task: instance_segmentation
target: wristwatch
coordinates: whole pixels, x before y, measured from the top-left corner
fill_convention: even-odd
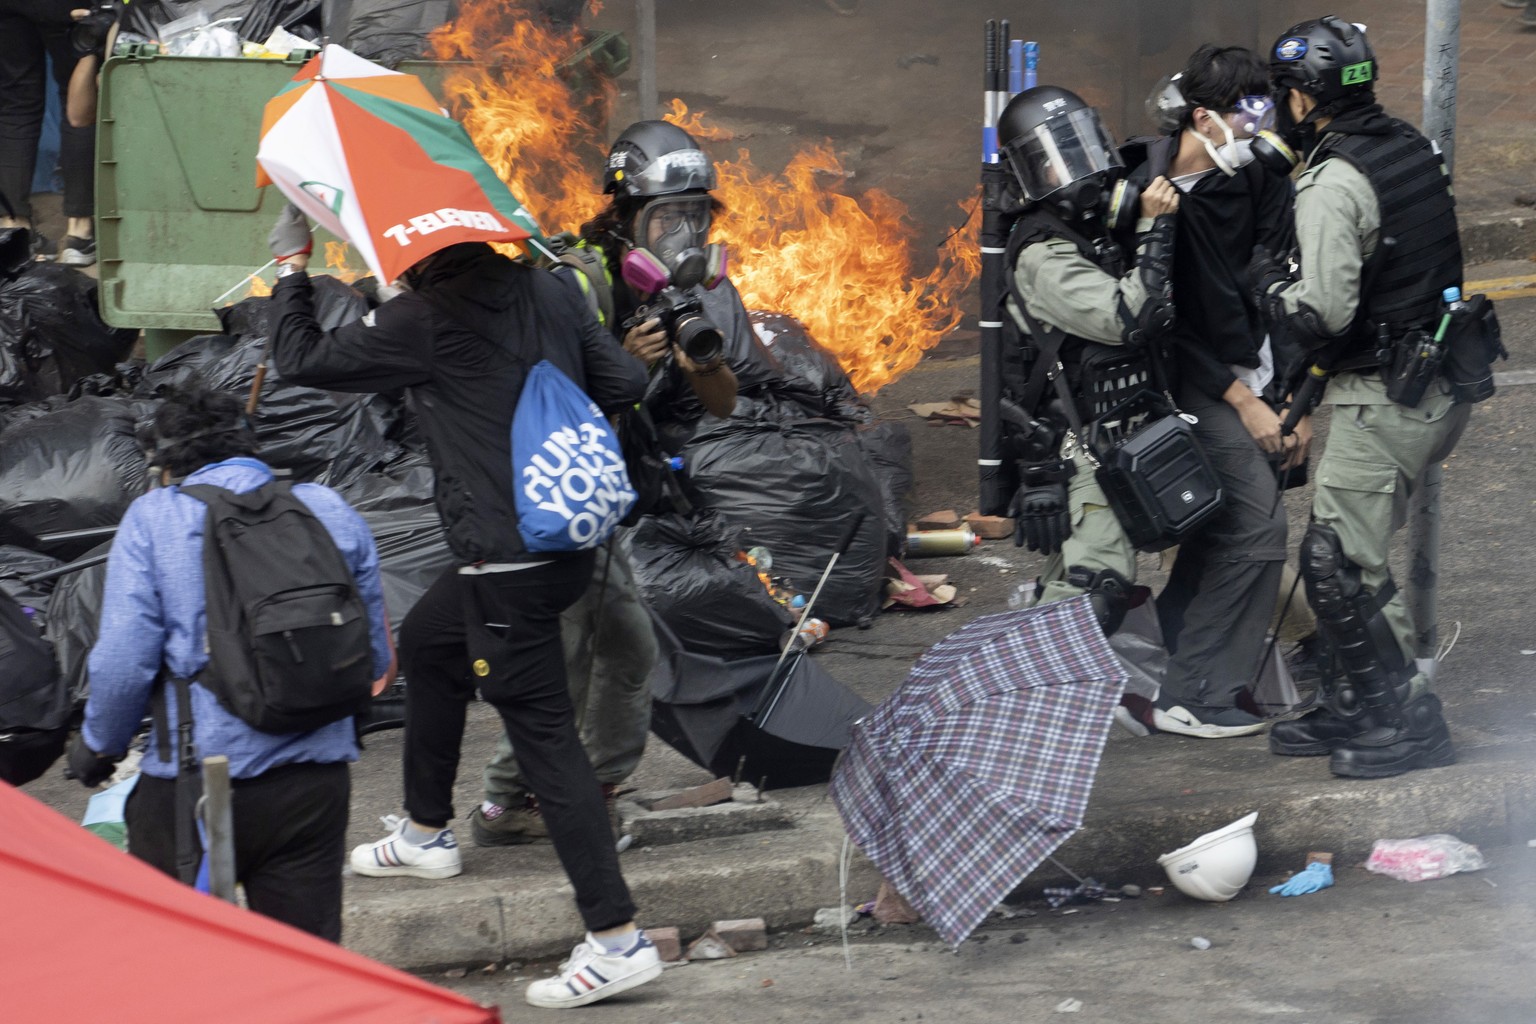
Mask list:
[[[303,269],[292,264],[284,262],[279,264],[275,274],[275,279],[281,279],[297,273],[304,273]]]

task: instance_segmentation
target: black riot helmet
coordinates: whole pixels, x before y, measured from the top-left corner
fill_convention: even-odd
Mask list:
[[[1378,65],[1363,28],[1337,17],[1330,15],[1295,25],[1280,36],[1271,50],[1269,65],[1271,79],[1279,93],[1295,88],[1311,96],[1329,113],[1375,101],[1374,90],[1378,72]],[[1282,98],[1277,96],[1277,107],[1283,105]]]
[[[714,189],[716,182],[713,164],[688,132],[665,121],[649,120],[632,124],[618,137],[610,151],[604,171],[604,193],[641,199]]]
[[[1126,182],[1113,180],[1122,177],[1125,167],[1115,143],[1094,109],[1071,91],[1055,86],[1040,86],[1017,94],[1005,107],[996,125],[1000,146],[1027,200],[1054,205],[1070,219],[1085,218],[1098,211],[1114,222],[1128,215],[1134,221],[1135,197],[1127,194]]]

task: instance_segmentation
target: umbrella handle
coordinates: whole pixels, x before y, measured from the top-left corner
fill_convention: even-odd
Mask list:
[[[256,367],[250,392],[244,409],[246,416],[253,416],[259,404],[260,395],[267,373],[271,349],[271,342],[269,338],[263,348],[261,357]]]

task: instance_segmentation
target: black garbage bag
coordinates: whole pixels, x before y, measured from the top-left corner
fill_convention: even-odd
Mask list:
[[[428,54],[427,36],[434,29],[450,20],[454,15],[454,0],[322,0],[324,31],[333,42],[341,42],[358,55],[389,66]]]
[[[281,27],[306,39],[318,39],[320,32],[320,0],[254,0],[249,11],[236,28],[241,40],[261,43],[266,41],[277,27]]]
[[[907,525],[911,518],[910,495],[914,485],[912,443],[910,433],[905,423],[895,420],[878,419],[855,427],[858,443],[869,463],[880,488],[882,503],[882,519],[886,532],[888,556],[899,558],[904,554]]]
[[[39,535],[116,525],[132,500],[144,492],[148,484],[146,459],[136,438],[136,422],[147,412],[145,404],[122,398],[85,397],[38,417],[10,425],[0,436],[0,519],[13,528]],[[42,546],[43,552],[69,558],[81,549],[78,541]]]
[[[809,595],[853,521],[863,519],[821,593],[813,613],[833,625],[865,624],[878,612],[887,547],[882,491],[853,431],[845,425],[822,419],[780,419],[774,405],[738,401],[737,415],[697,434],[684,451],[684,465],[690,485],[705,503],[741,532],[747,546],[765,546],[773,556],[773,575],[786,577],[796,589]]]
[[[429,460],[425,455],[417,452],[407,452],[392,461],[378,471],[366,473],[348,482],[340,492],[353,508],[364,513],[393,510],[414,510],[432,501],[434,476]]]
[[[873,418],[834,354],[815,340],[799,320],[786,314],[752,310],[749,315],[754,332],[771,354],[781,373],[774,390],[775,394],[799,407],[806,416],[828,418],[851,423],[863,423]]]
[[[237,338],[221,333],[193,337],[179,344],[148,366],[139,383],[136,393],[145,397],[162,397],[176,388],[198,379],[203,370],[228,355],[237,343]]]
[[[26,582],[27,577],[56,568],[63,564],[58,559],[12,544],[0,545],[0,590],[11,596],[40,630],[46,626],[48,604],[56,583],[52,580],[35,583]]]
[[[98,313],[96,280],[70,266],[35,261],[14,277],[0,280],[0,404],[18,404],[65,392],[81,377],[111,371],[116,363],[128,356],[138,332],[107,326]]]
[[[48,645],[30,616],[8,594],[0,594],[0,664],[5,668],[0,674],[0,781],[19,786],[40,777],[62,755],[73,708]]]
[[[45,637],[52,646],[54,657],[73,706],[83,706],[89,694],[87,658],[97,639],[107,571],[104,559],[80,570],[60,577],[51,597]],[[111,542],[100,545],[81,557],[82,562],[110,552]]]
[[[382,589],[392,629],[397,635],[402,621],[433,582],[454,562],[435,506],[418,504],[413,508],[399,508],[367,510],[361,513],[374,537],[378,552]]]
[[[736,557],[744,546],[736,531],[729,528],[723,517],[707,509],[688,515],[645,516],[629,537],[632,560],[638,586],[647,604],[689,651],[728,658],[773,653],[794,621],[792,613],[774,601],[752,567]]]

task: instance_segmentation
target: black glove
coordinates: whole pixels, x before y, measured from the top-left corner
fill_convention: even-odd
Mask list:
[[[1262,302],[1275,288],[1285,283],[1289,283],[1291,279],[1284,266],[1263,245],[1255,245],[1247,271],[1251,287]]]
[[[68,755],[68,774],[88,788],[94,788],[111,776],[120,757],[99,754],[89,748],[83,738],[83,734],[76,734],[72,742]]]
[[[1063,461],[1026,467],[1023,472],[1023,483],[1015,494],[1007,512],[1015,521],[1014,541],[1016,546],[1025,546],[1044,555],[1051,555],[1059,552],[1072,531],[1066,484],[1076,470],[1071,462]]]

